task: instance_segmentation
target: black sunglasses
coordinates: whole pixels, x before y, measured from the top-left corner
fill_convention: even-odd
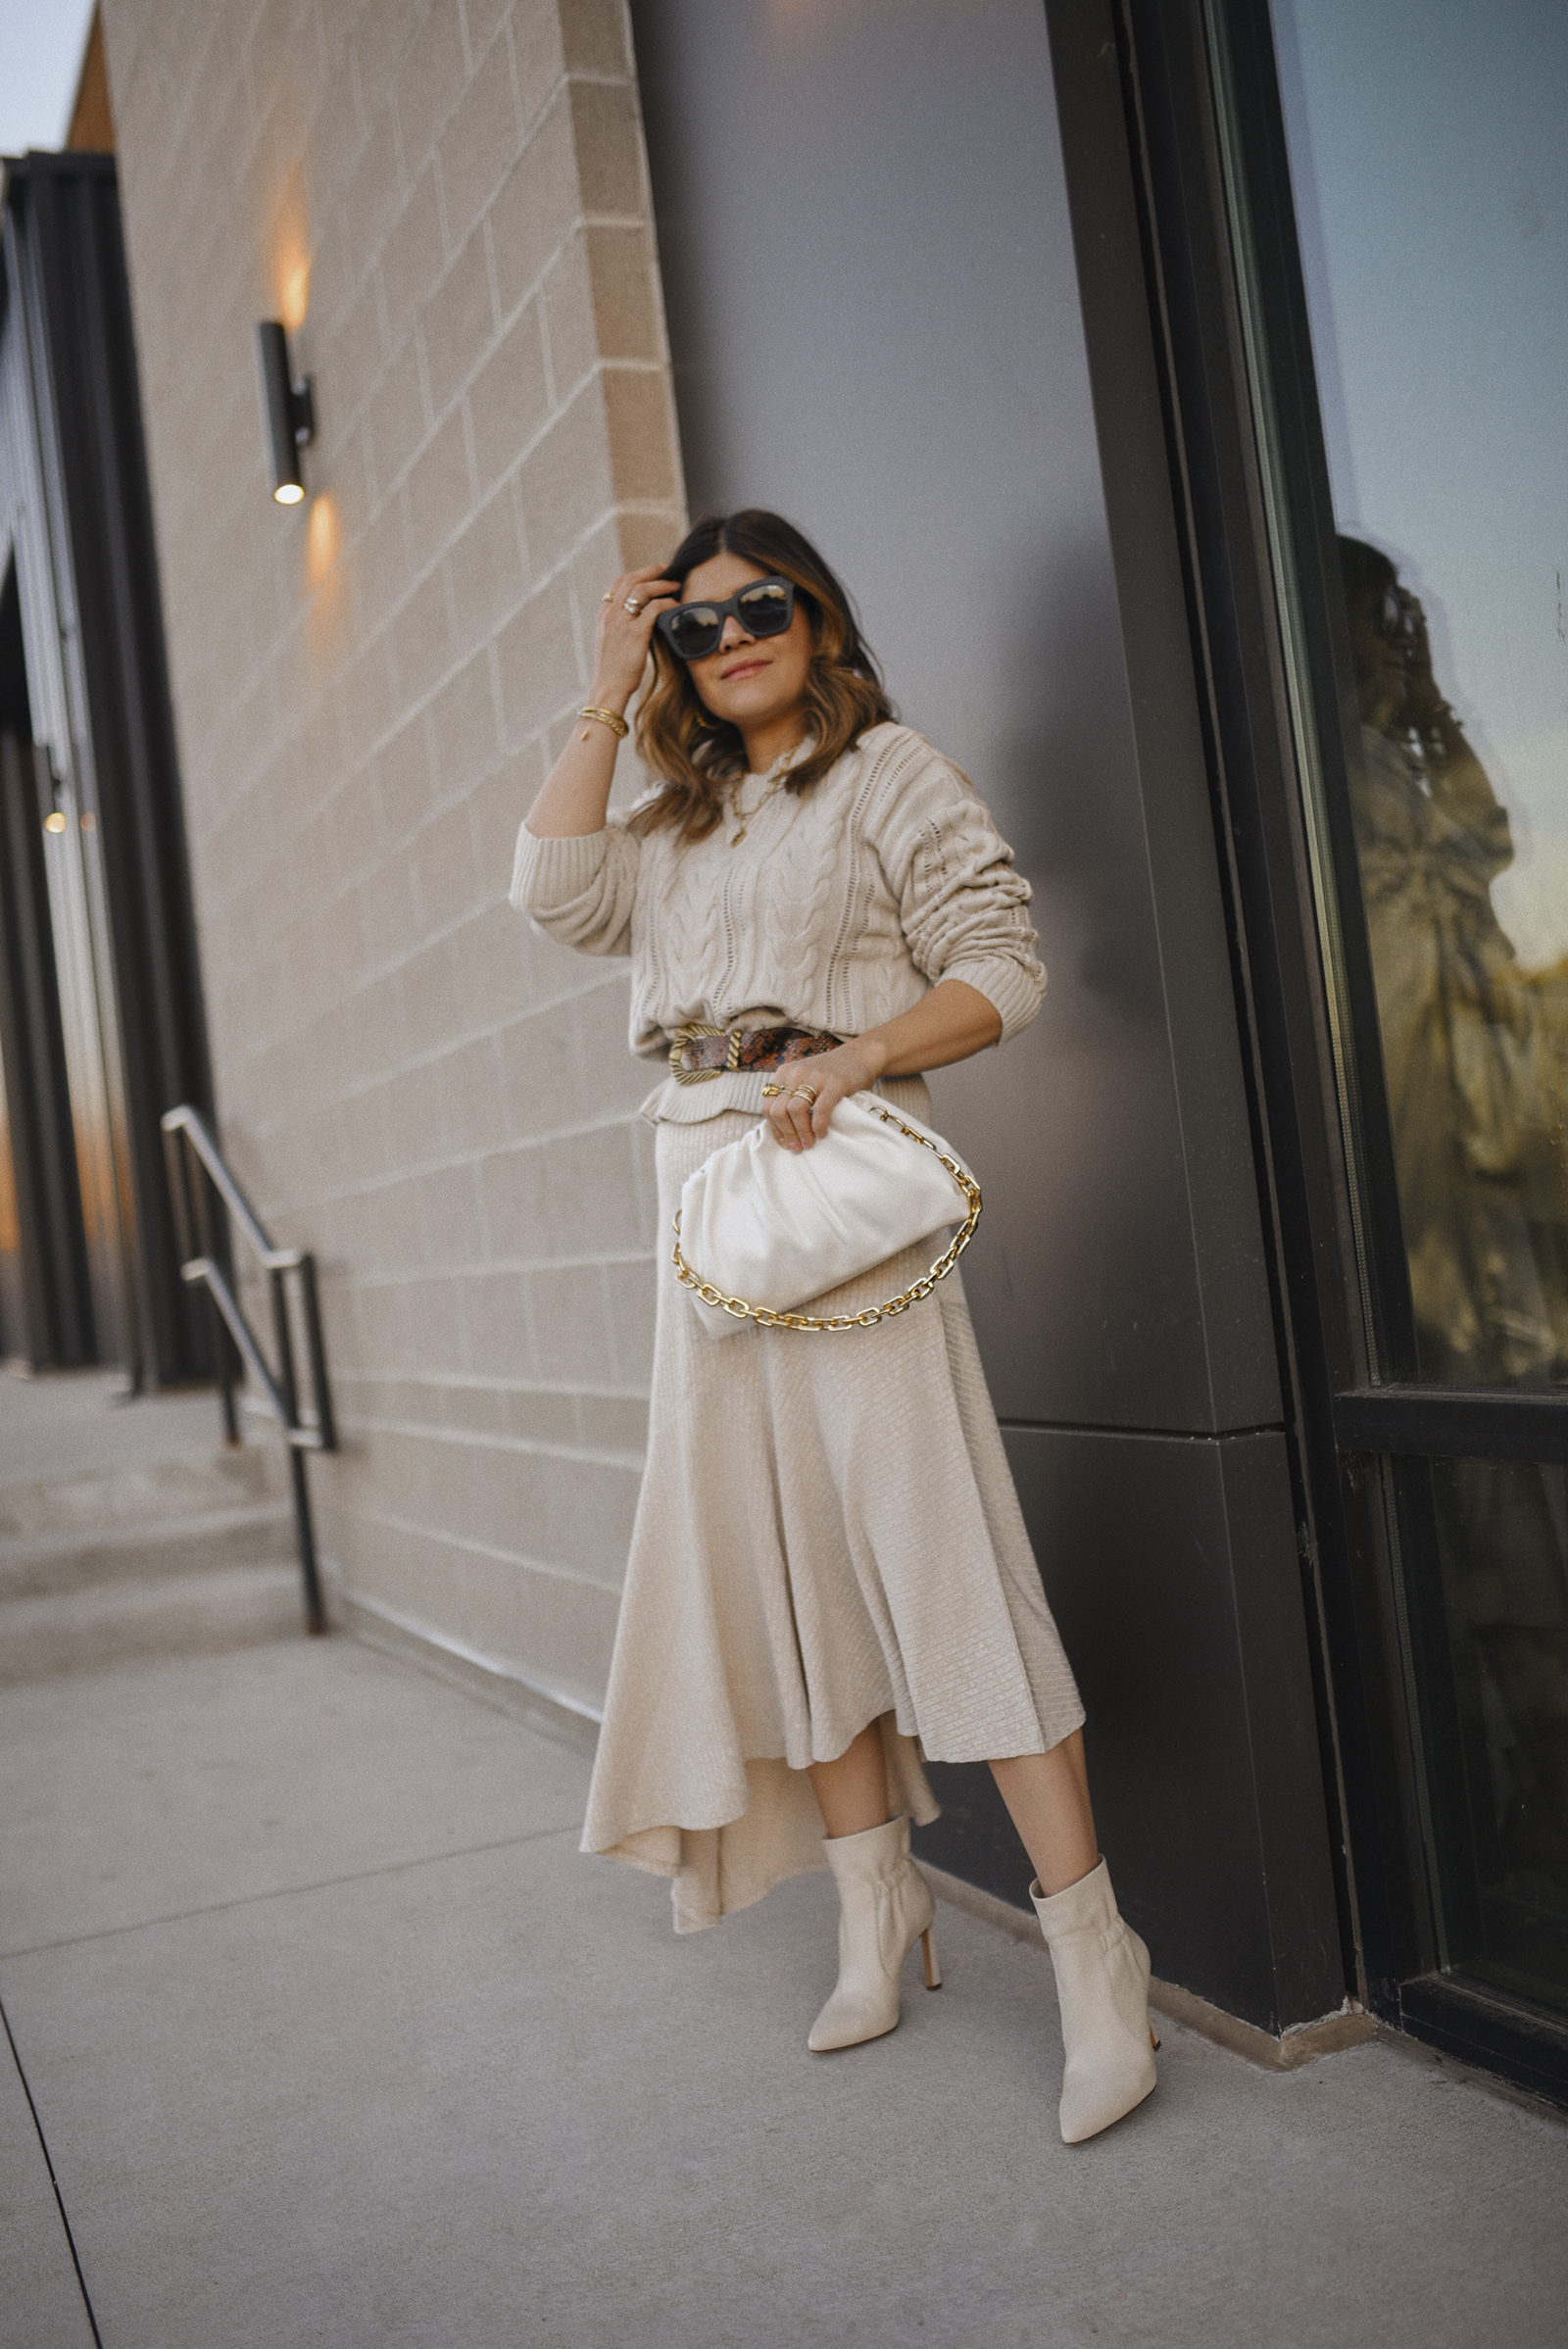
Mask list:
[[[709,656],[719,646],[726,618],[733,614],[748,636],[760,638],[782,633],[790,627],[794,612],[795,583],[777,576],[751,583],[727,600],[684,604],[660,614],[656,625],[679,660],[688,661]]]

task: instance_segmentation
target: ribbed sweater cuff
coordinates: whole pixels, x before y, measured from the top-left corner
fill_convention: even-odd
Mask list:
[[[990,956],[955,964],[943,970],[943,979],[959,979],[984,996],[996,1008],[1003,1022],[1001,1042],[1006,1041],[1034,1019],[1043,998],[1043,982],[1016,960],[1006,956]]]
[[[510,897],[514,907],[530,912],[547,911],[567,905],[586,891],[603,865],[607,850],[606,829],[587,835],[545,839],[532,835],[525,823],[519,828]]]

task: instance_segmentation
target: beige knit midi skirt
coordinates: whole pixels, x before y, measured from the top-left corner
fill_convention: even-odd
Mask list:
[[[696,1123],[658,1124],[659,1295],[648,1451],[582,1846],[671,1879],[676,1931],[696,1931],[754,1901],[784,1877],[823,1864],[823,1824],[806,1766],[838,1757],[867,1724],[881,1723],[893,1803],[923,1825],[939,1815],[921,1760],[966,1762],[1050,1749],[1083,1723],[1083,1710],[1028,1541],[956,1271],[906,1313],[864,1331],[816,1334],[747,1327],[716,1340],[699,1322],[709,1312],[675,1281],[667,1242],[684,1179],[710,1153],[755,1125],[755,1116],[729,1109]],[[907,1287],[937,1251],[925,1243],[834,1292],[816,1311],[857,1311]]]

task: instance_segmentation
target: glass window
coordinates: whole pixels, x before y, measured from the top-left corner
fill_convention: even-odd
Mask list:
[[[1442,1963],[1513,1995],[1559,2008],[1568,1996],[1568,1468],[1487,1458],[1398,1463],[1395,1475],[1413,1662],[1425,1691],[1426,1801],[1445,1940]]]
[[[1335,518],[1354,706],[1348,715],[1345,766],[1376,1007],[1359,1048],[1381,1056],[1419,1376],[1447,1386],[1540,1386],[1568,1381],[1568,11],[1556,0],[1274,0],[1272,7]]]

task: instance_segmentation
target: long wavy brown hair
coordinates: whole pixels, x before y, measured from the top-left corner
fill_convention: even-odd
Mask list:
[[[863,641],[847,593],[827,563],[799,530],[775,513],[753,509],[698,521],[665,565],[665,575],[683,584],[698,566],[725,552],[792,581],[808,616],[813,646],[804,703],[811,748],[790,774],[785,789],[802,794],[819,780],[866,729],[895,716],[873,655]],[[640,703],[636,726],[639,753],[663,788],[630,819],[641,832],[673,825],[685,841],[701,840],[718,825],[726,788],[748,772],[744,739],[736,726],[715,717],[701,701],[685,663],[673,655],[656,629],[653,645],[656,677]]]

